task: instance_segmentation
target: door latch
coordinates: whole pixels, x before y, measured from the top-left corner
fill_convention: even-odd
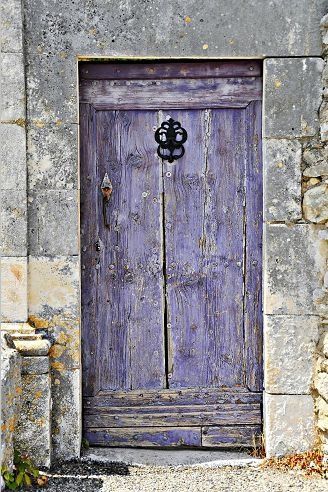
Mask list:
[[[113,187],[111,181],[107,173],[105,173],[101,186],[101,190],[103,197],[103,216],[104,224],[107,228],[108,227],[110,226],[108,205],[113,189]]]

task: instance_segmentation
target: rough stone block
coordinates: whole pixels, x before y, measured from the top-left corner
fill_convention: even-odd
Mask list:
[[[321,105],[320,108],[319,116],[320,120],[320,133],[321,139],[324,143],[328,141],[328,101],[324,100]]]
[[[1,51],[9,53],[16,52],[22,52],[22,4],[21,0],[2,0],[0,4],[0,17],[1,47]]]
[[[41,257],[31,257],[29,265],[29,319],[37,328],[46,330],[51,337],[53,344],[49,353],[52,366],[61,370],[73,369],[80,367],[80,330],[79,311],[80,307],[79,286],[79,262],[77,257],[61,257],[57,258]]]
[[[66,54],[63,50],[77,54],[111,54],[118,55],[189,56],[239,57],[248,56],[258,57],[269,56],[321,56],[321,40],[319,28],[320,20],[326,12],[326,3],[321,0],[313,0],[310,7],[308,0],[290,0],[281,7],[281,3],[259,0],[247,4],[247,8],[241,9],[240,0],[231,0],[227,2],[208,1],[205,8],[200,9],[199,3],[194,0],[178,0],[174,5],[170,3],[164,4],[154,0],[147,9],[147,23],[145,23],[145,4],[141,1],[123,8],[109,8],[108,3],[101,0],[95,0],[91,3],[86,2],[82,9],[76,4],[65,4],[65,9],[57,2],[45,2],[38,0],[27,0],[25,4],[26,32],[28,50],[32,52],[45,52],[50,45],[53,52]],[[190,16],[191,22],[186,24],[184,15]],[[61,14],[59,23],[57,17]],[[205,43],[209,46],[203,49]]]
[[[2,95],[1,96],[1,108],[0,112],[2,121],[8,122],[20,119],[25,119],[25,106],[26,102],[25,97],[25,88],[24,65],[23,55],[20,53],[2,53],[0,57],[1,68],[0,79]]]
[[[1,304],[2,322],[22,322],[27,320],[27,258],[2,257],[0,261],[1,271]]]
[[[303,204],[303,208],[304,218],[309,221],[315,223],[325,223],[328,219],[328,184],[323,183],[311,188],[304,193]]]
[[[317,414],[317,425],[321,431],[326,432],[328,431],[328,404],[326,400],[320,397],[316,398],[315,407]]]
[[[52,434],[53,438],[53,451],[55,459],[70,459],[78,457],[80,452],[81,438],[81,406],[80,383],[80,371],[76,370],[70,371],[53,369],[52,370],[52,389],[53,403],[52,414],[53,430]]]
[[[26,192],[22,190],[14,190],[6,190],[1,192],[1,244],[2,248],[1,252],[3,256],[25,256],[27,253],[27,209]]]
[[[13,464],[13,457],[14,443],[13,436],[15,432],[20,409],[20,396],[22,391],[21,382],[21,358],[17,351],[9,348],[5,342],[2,334],[1,347],[1,378],[0,382],[1,388],[0,394],[1,398],[1,431],[1,465],[11,469]]]
[[[327,402],[328,400],[328,373],[326,373],[320,372],[316,377],[314,383],[314,385],[318,392],[320,396],[322,396]]]
[[[49,373],[50,366],[49,363],[49,357],[45,356],[25,356],[23,357],[22,358],[22,373],[23,375],[28,374],[45,374]]]
[[[77,174],[77,150],[78,146],[77,139],[77,125],[73,125],[59,124],[60,125],[33,126],[28,129],[28,157],[29,187],[39,189],[77,189],[79,185]]]
[[[21,414],[19,419],[15,436],[15,446],[21,453],[25,453],[29,455],[36,466],[41,467],[49,467],[51,459],[51,402],[50,379],[49,374],[24,374],[22,377],[22,401]]]
[[[47,255],[51,256],[60,255],[75,255],[79,253],[78,240],[78,221],[79,199],[77,190],[68,191],[66,190],[46,190],[44,191],[34,191],[30,194],[28,205],[29,233],[29,239],[30,253],[33,255]]]
[[[314,136],[319,130],[318,110],[321,103],[321,74],[324,63],[321,58],[298,58],[282,59],[264,59],[264,137],[297,137]]]
[[[313,363],[316,345],[318,338],[318,332],[319,318],[314,316],[310,317],[306,316],[276,316],[265,316],[264,327],[265,377],[265,391],[271,394],[310,394],[310,388],[313,376]]]
[[[264,405],[264,414],[265,418],[264,423],[266,447],[266,453],[267,457],[283,455],[305,451],[311,449],[314,444],[315,438],[313,397],[309,395],[271,395],[265,392]]]
[[[19,126],[14,124],[0,124],[0,140],[1,144],[0,149],[0,160],[1,164],[0,169],[0,188],[3,190],[26,190],[26,143],[25,128]]]
[[[27,92],[27,114],[33,125],[53,124],[72,123],[78,123],[77,75],[76,64],[76,59],[74,55],[62,52],[54,56],[50,55],[29,54],[29,64],[26,69],[27,79],[26,94]]]
[[[292,226],[288,226],[280,224],[274,224],[265,226],[264,251],[264,313],[269,314],[289,314],[302,315],[317,314],[316,308],[313,297],[313,293],[322,283],[326,268],[327,248],[326,241],[319,241],[318,235],[319,227],[308,224],[299,224]]]
[[[291,221],[300,219],[302,215],[301,208],[301,158],[302,150],[301,143],[297,141],[272,139],[265,139],[263,143],[264,159],[264,179],[265,185],[264,190],[265,202],[266,206],[265,213],[265,220],[270,221]]]

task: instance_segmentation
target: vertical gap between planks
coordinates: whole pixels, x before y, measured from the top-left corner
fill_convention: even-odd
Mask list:
[[[168,325],[168,314],[167,291],[167,287],[166,250],[165,218],[165,198],[164,175],[164,160],[158,157],[158,163],[161,167],[161,172],[159,173],[161,196],[161,203],[162,223],[161,232],[162,236],[161,241],[162,254],[162,258],[163,286],[162,290],[163,294],[163,317],[164,351],[165,388],[168,389],[169,387],[169,368],[170,364],[169,357],[169,352]],[[157,116],[157,127],[159,127],[164,117],[162,111],[158,111]]]

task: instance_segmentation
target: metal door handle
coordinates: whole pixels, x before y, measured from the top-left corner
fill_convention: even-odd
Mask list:
[[[113,189],[113,187],[110,179],[107,173],[105,173],[101,186],[101,190],[103,197],[103,218],[105,227],[109,227],[110,226],[108,210],[108,203],[110,199]]]

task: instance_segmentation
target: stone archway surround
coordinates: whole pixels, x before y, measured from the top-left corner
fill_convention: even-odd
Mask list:
[[[327,86],[327,71],[321,55],[319,20],[324,12],[320,1],[306,19],[300,14],[293,22],[300,24],[308,35],[295,34],[289,44],[277,37],[280,22],[277,17],[277,31],[264,37],[263,50],[255,40],[249,42],[241,29],[234,43],[223,44],[218,34],[209,41],[206,29],[197,34],[197,43],[185,44],[137,42],[127,35],[116,50],[106,34],[106,15],[112,16],[118,33],[120,21],[104,10],[100,0],[96,3],[102,13],[93,27],[84,28],[80,11],[64,12],[58,22],[60,4],[44,5],[41,0],[27,0],[22,7],[20,2],[7,0],[3,6],[11,20],[2,45],[4,99],[1,130],[5,143],[2,149],[4,163],[2,180],[4,244],[2,263],[2,330],[30,334],[30,345],[35,331],[50,340],[51,409],[49,397],[45,396],[50,423],[45,426],[30,423],[30,436],[24,435],[25,445],[37,432],[44,448],[55,457],[66,458],[79,456],[81,440],[79,218],[77,60],[103,57],[119,59],[137,56],[164,57],[227,58],[236,57],[263,58],[264,86],[263,122],[264,210],[264,302],[265,378],[264,429],[268,456],[307,449],[320,441],[327,446],[327,323],[327,279],[324,285],[327,254],[327,156],[326,151],[328,116],[324,91],[322,104],[322,88]],[[48,376],[42,378],[33,372],[23,383],[23,393],[31,393],[31,380],[49,382]],[[323,57],[327,54],[326,42],[328,22],[326,16],[321,23],[323,35]],[[194,16],[187,12],[191,22],[181,19],[182,34],[192,26]],[[34,348],[24,354],[29,358],[43,355]],[[92,18],[90,7],[85,8],[90,23]],[[156,39],[160,39],[162,30],[156,27]],[[25,366],[34,362],[25,358]]]

